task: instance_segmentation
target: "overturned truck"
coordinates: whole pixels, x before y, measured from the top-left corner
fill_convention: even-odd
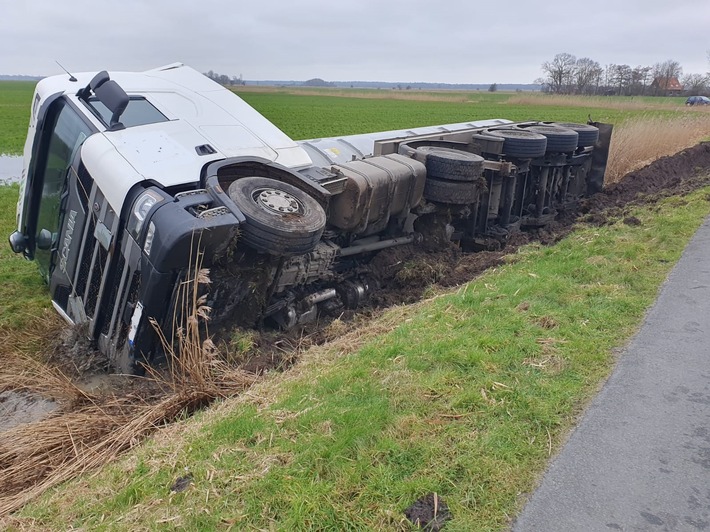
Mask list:
[[[17,230],[9,237],[12,250],[36,261],[49,286],[54,307],[70,324],[81,324],[118,371],[133,373],[162,350],[156,326],[169,338],[180,310],[175,308],[177,290],[193,266],[198,251],[213,280],[207,299],[216,320],[251,327],[271,324],[285,329],[313,321],[322,313],[336,314],[362,305],[383,280],[368,265],[381,250],[402,245],[434,247],[455,243],[468,250],[499,248],[517,230],[549,224],[559,212],[602,187],[611,130],[609,125],[530,122],[516,123],[500,119],[295,142],[234,94],[190,68],[177,64],[139,73],[91,73],[47,78],[38,83],[33,101],[17,211]]]

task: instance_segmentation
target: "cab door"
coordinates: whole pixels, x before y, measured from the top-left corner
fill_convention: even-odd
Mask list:
[[[37,263],[41,274],[49,284],[54,297],[57,283],[52,277],[57,268],[61,265],[59,284],[68,286],[70,277],[67,271],[70,255],[74,255],[82,233],[80,229],[86,217],[86,212],[79,212],[74,201],[69,209],[70,175],[75,177],[79,162],[79,150],[84,140],[95,131],[71,104],[61,97],[51,104],[41,136],[41,144],[35,154],[35,168],[31,168],[32,176],[32,194],[28,229],[30,244],[30,251]],[[71,180],[75,188],[79,180],[75,178]]]

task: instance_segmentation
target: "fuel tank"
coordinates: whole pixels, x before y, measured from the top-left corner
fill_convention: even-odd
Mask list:
[[[390,154],[333,165],[330,169],[347,179],[343,192],[331,199],[329,222],[339,229],[359,235],[367,235],[379,232],[386,228],[392,217],[408,213],[410,208],[418,204],[422,197],[426,176],[426,167],[422,162],[397,154]]]

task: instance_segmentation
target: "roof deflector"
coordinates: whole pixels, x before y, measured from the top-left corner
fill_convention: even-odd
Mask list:
[[[124,129],[124,125],[119,121],[129,102],[129,97],[117,82],[111,79],[107,71],[102,71],[95,75],[95,76],[85,88],[79,91],[77,95],[86,101],[92,94],[111,111],[112,115],[109,127],[110,131]]]

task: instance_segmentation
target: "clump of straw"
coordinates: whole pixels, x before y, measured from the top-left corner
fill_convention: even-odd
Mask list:
[[[230,367],[218,358],[215,347],[209,339],[204,339],[209,310],[199,288],[209,283],[209,272],[199,266],[202,258],[198,256],[180,288],[181,322],[176,329],[174,341],[168,341],[163,334],[159,333],[171,367],[169,380],[160,382],[169,392],[146,397],[132,396],[97,396],[81,391],[62,373],[24,357],[15,357],[14,366],[5,368],[0,376],[0,390],[30,390],[59,400],[64,405],[60,413],[35,423],[16,426],[0,434],[0,517],[8,515],[49,489],[82,473],[99,468],[133,447],[160,427],[209,404],[216,399],[235,395],[254,383],[255,376]],[[150,371],[151,379],[159,378],[157,372]]]
[[[662,157],[672,155],[696,144],[710,136],[710,113],[699,113],[695,116],[684,115],[669,118],[657,117],[645,117],[628,121],[614,128],[606,174],[605,182],[609,184],[618,182],[626,174],[641,168]]]

